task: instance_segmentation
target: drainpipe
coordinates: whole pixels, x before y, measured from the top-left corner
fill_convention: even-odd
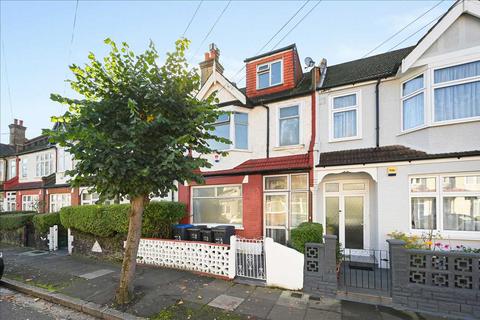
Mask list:
[[[267,134],[266,147],[266,158],[269,158],[269,154],[270,140],[269,138],[270,134],[270,111],[268,106],[262,103],[262,104],[259,105],[263,107],[266,109],[267,113],[267,131],[266,136]]]
[[[376,101],[375,104],[376,102],[375,108],[376,106],[376,147],[378,148],[380,144],[379,141],[380,138],[379,133],[380,128],[379,127],[379,115],[380,111],[379,106],[379,87],[381,79],[382,78],[378,78],[376,84],[375,97]]]

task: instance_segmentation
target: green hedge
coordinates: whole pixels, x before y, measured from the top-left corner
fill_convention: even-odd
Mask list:
[[[35,230],[41,233],[45,233],[49,231],[49,228],[55,225],[61,225],[60,219],[60,215],[57,211],[53,213],[49,213],[39,214],[34,215],[33,219],[32,219]]]
[[[0,215],[15,214],[23,214],[32,213],[36,213],[36,211],[0,211]]]
[[[306,243],[323,243],[323,228],[322,224],[310,222],[301,223],[297,228],[291,230],[291,244],[293,248],[302,253],[304,253]]]
[[[128,216],[130,204],[115,204],[113,205],[92,205],[69,207],[62,208],[60,212],[60,218],[61,222],[64,227],[78,230],[82,232],[104,237],[110,237],[119,234],[127,234],[128,230]],[[153,201],[146,206],[143,217],[142,237],[149,237],[170,238],[171,225],[179,222],[185,216],[186,208],[184,204],[175,202],[159,201],[161,202]]]
[[[30,223],[31,223],[32,219],[35,214],[36,213],[18,213],[16,214],[4,214],[0,215],[0,230],[15,230],[20,228]]]

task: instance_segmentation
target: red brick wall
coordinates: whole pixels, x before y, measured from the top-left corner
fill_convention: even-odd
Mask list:
[[[279,92],[285,90],[295,87],[298,80],[298,72],[302,72],[300,63],[296,51],[292,49],[293,50],[286,51],[270,56],[247,63],[246,70],[246,78],[247,96],[251,97]],[[257,81],[256,66],[279,59],[283,59],[283,84],[259,90],[257,90]]]
[[[44,202],[43,194],[43,190],[41,189],[32,189],[28,190],[24,190],[16,191],[16,206],[17,210],[22,210],[22,196],[25,195],[38,195],[40,203]],[[49,208],[45,206],[45,202],[44,205],[39,208],[39,213],[46,212],[44,208]]]
[[[244,179],[243,175],[238,176],[219,177],[205,178],[205,185],[242,184],[243,200],[242,204],[243,208],[243,220],[244,230],[238,230],[237,235],[249,238],[261,237],[263,233],[263,182],[262,175],[248,175],[248,183],[242,183]],[[179,185],[178,197],[179,201],[187,205],[187,212],[190,214],[191,207],[190,198],[191,187]],[[190,223],[191,221],[190,217],[187,219],[182,220],[182,223]]]

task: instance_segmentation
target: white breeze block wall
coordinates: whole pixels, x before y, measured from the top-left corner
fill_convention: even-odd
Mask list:
[[[265,238],[264,246],[265,244],[266,266],[266,282],[268,286],[274,286],[291,290],[301,290],[303,287],[304,255],[293,249],[287,247],[278,243],[274,242],[272,238]]]
[[[160,239],[141,239],[137,256],[137,263],[188,270],[198,272],[229,278],[235,277],[235,263],[230,260],[235,258],[234,249],[229,245],[187,241],[183,241]]]

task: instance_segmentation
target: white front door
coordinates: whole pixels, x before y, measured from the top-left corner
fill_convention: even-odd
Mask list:
[[[343,248],[352,249],[361,249],[368,248],[369,242],[367,218],[368,220],[368,181],[364,180],[350,180],[348,181],[333,181],[324,183],[324,208],[325,218],[324,225],[326,234],[336,235]]]

